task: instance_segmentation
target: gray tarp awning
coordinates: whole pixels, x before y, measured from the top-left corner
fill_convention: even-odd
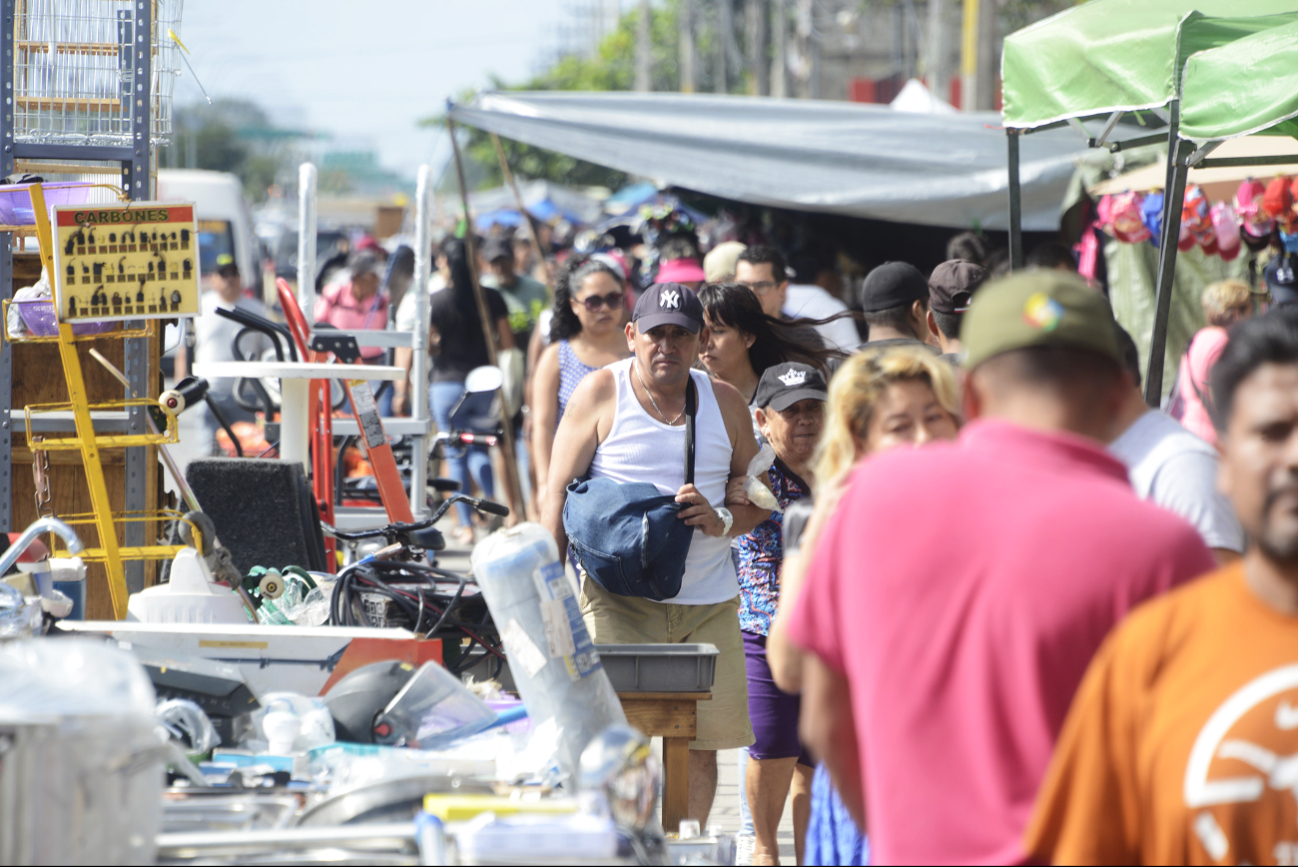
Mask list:
[[[469,103],[452,106],[450,115],[457,123],[690,190],[759,205],[954,228],[1008,229],[1008,202],[1005,136],[997,113],[917,114],[857,103],[715,95],[611,92],[483,92]],[[1025,137],[1022,142],[1023,228],[1048,232],[1059,227],[1061,203],[1083,145],[1072,130],[1052,130]]]

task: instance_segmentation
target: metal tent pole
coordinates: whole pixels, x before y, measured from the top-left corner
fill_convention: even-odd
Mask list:
[[[317,249],[317,169],[312,163],[306,162],[299,167],[299,231],[297,273],[297,292],[299,305],[307,322],[314,326],[313,311],[315,304],[315,280]]]
[[[430,166],[424,165],[418,171],[416,198],[415,255],[415,276],[409,291],[414,292],[415,316],[416,323],[411,342],[412,357],[411,378],[412,397],[410,407],[411,417],[415,419],[427,419],[429,415],[428,371],[428,352],[430,321],[428,285],[431,271],[431,198],[433,185]],[[417,521],[427,513],[426,491],[428,460],[426,435],[420,434],[412,437],[412,453],[410,499],[412,512]]]
[[[1161,406],[1168,322],[1174,281],[1181,212],[1183,206],[1188,170],[1186,159],[1193,150],[1193,144],[1179,140],[1179,101],[1173,100],[1170,104],[1170,114],[1168,134],[1168,162],[1163,215],[1162,235],[1160,240],[1155,317],[1145,380],[1145,401],[1152,407]]]
[[[1007,152],[1009,211],[1009,252],[1011,271],[1022,270],[1024,260],[1022,229],[1020,160],[1020,131],[1007,127]]]

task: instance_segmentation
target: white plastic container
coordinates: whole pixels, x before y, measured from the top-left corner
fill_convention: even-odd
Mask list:
[[[213,577],[206,563],[195,549],[185,548],[174,557],[169,583],[152,587],[131,595],[128,604],[128,619],[150,623],[204,623],[241,624],[251,622],[247,610],[238,595],[227,588],[213,583]]]
[[[626,723],[624,712],[582,620],[578,599],[565,573],[552,535],[536,523],[523,523],[512,529],[499,531],[478,545],[472,555],[473,572],[504,642],[515,684],[536,728],[553,718],[559,731],[558,763],[563,774],[574,780],[583,750],[594,736],[610,725]]]
[[[0,644],[0,742],[5,751],[0,766],[0,864],[153,864],[155,859],[155,837],[161,825],[165,751],[155,733],[154,692],[147,674],[131,654],[104,642],[78,638],[59,638]]]

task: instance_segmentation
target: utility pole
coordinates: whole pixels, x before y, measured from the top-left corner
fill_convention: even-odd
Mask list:
[[[963,0],[962,49],[962,108],[966,110],[989,110],[994,109],[996,68],[995,40],[996,36],[996,0]]]
[[[729,46],[733,31],[733,24],[731,12],[731,0],[716,0],[717,12],[717,26],[715,40],[715,54],[714,85],[716,93],[725,94],[729,92],[728,71],[727,67]]]
[[[681,0],[679,8],[679,57],[680,89],[681,93],[694,93],[696,89],[696,52],[694,26],[695,20],[695,0]]]
[[[772,52],[770,72],[770,95],[774,97],[787,97],[787,59],[788,37],[787,33],[788,13],[786,0],[771,0],[771,34]]]
[[[928,0],[929,28],[928,49],[925,63],[929,88],[936,98],[946,102],[951,102],[950,87],[951,71],[949,61],[950,45],[947,39],[948,32],[947,21],[950,10],[950,0]]]
[[[795,0],[795,50],[800,63],[796,80],[795,96],[803,99],[812,98],[812,78],[814,71],[811,54],[812,4],[813,0]]]
[[[766,50],[766,0],[747,0],[745,16],[748,63],[750,74],[748,88],[750,95],[769,95],[769,89],[767,77]]]
[[[640,0],[640,13],[638,23],[635,56],[635,90],[641,92],[648,92],[652,89],[651,78],[652,33],[651,28],[651,0]]]

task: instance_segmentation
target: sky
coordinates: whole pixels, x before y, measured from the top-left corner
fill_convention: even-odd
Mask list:
[[[569,0],[313,0],[186,0],[179,35],[192,54],[188,57],[201,84],[212,97],[247,97],[267,108],[278,125],[329,133],[331,149],[379,151],[381,163],[412,178],[420,164],[444,160],[446,144],[435,130],[417,128],[417,120],[443,111],[446,99],[488,84],[492,73],[509,82],[525,80],[557,45],[556,27],[570,22]],[[183,66],[175,85],[174,103],[181,106],[203,99],[191,73]]]

